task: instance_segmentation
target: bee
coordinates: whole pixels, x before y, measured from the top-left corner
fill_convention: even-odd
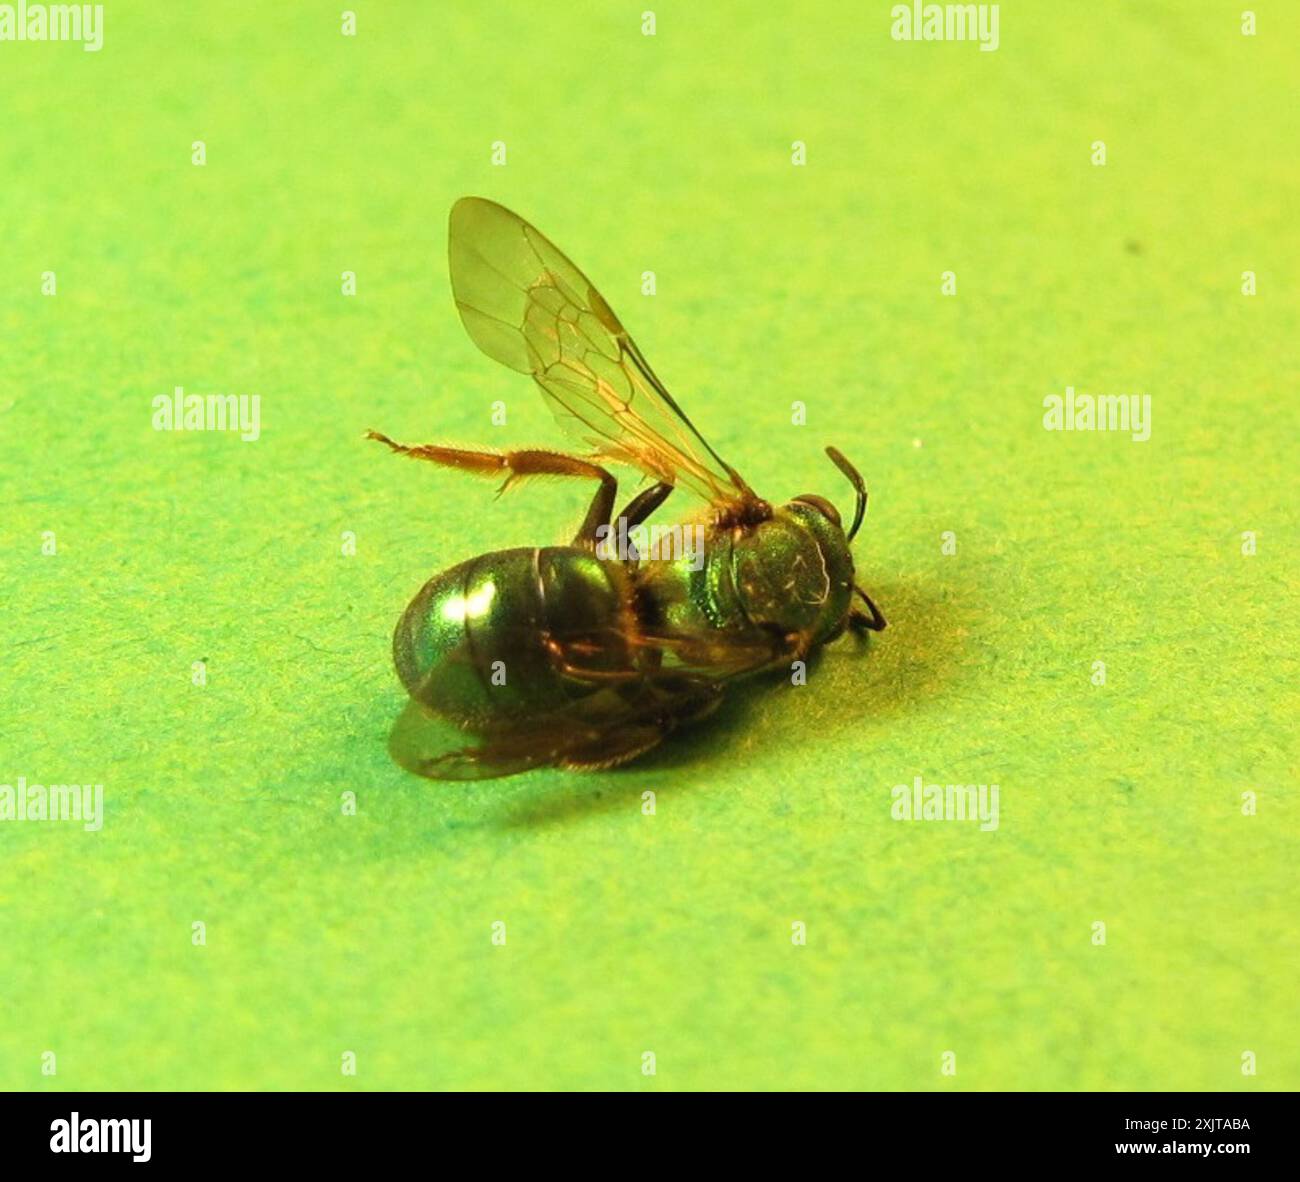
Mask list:
[[[851,545],[866,513],[868,494],[860,472],[833,446],[825,450],[857,497],[849,530],[830,501],[812,493],[776,506],[763,499],[702,438],[656,375],[618,317],[586,276],[536,228],[492,200],[466,196],[450,212],[449,263],[454,299],[468,336],[488,357],[532,377],[563,428],[582,443],[584,456],[546,449],[468,450],[435,444],[405,445],[373,430],[367,434],[398,454],[502,481],[501,490],[540,476],[593,481],[597,491],[571,545],[500,550],[473,558],[429,579],[410,602],[393,633],[394,663],[410,699],[389,740],[398,764],[430,778],[460,780],[504,776],[543,766],[594,770],[624,763],[655,747],[672,731],[717,709],[728,681],[791,664],[846,632],[881,631],[886,620],[856,580]],[[699,548],[671,547],[668,557],[638,552],[646,521],[678,487],[704,504],[667,538],[699,537]],[[606,464],[628,465],[654,481],[614,516],[618,485]]]

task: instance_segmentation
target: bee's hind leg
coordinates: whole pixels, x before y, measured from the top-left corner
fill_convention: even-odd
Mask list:
[[[369,431],[367,437],[385,444],[395,453],[484,476],[505,475],[498,496],[518,480],[534,476],[573,476],[597,480],[601,483],[573,543],[578,546],[595,547],[598,527],[609,523],[617,493],[617,480],[606,469],[589,461],[563,453],[537,449],[526,449],[501,452],[467,450],[434,445],[403,445],[376,431]]]

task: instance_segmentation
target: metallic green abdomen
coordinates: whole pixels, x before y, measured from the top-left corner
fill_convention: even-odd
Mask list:
[[[621,563],[601,561],[587,551],[566,547],[504,550],[474,558],[434,577],[415,596],[400,619],[393,638],[396,669],[411,698],[470,731],[489,727],[517,715],[546,712],[593,692],[593,682],[584,675],[628,666],[627,637],[635,634],[629,579]]]

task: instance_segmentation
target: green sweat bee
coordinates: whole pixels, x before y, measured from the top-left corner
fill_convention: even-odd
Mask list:
[[[455,303],[470,338],[487,356],[534,379],[562,426],[589,450],[583,457],[544,449],[498,451],[400,444],[375,431],[368,434],[398,453],[514,484],[536,476],[576,477],[596,483],[595,496],[570,546],[497,550],[462,563],[427,581],[403,613],[393,636],[394,665],[411,699],[389,742],[395,760],[411,771],[437,779],[472,779],[514,774],[540,765],[589,770],[625,763],[655,746],[675,728],[715,710],[730,679],[790,664],[847,631],[881,631],[886,620],[856,580],[851,545],[867,509],[867,491],[859,473],[835,447],[826,452],[852,485],[857,501],[847,534],[835,506],[819,495],[806,493],[778,507],[761,498],[702,438],[657,377],[608,303],[579,269],[533,226],[495,202],[467,196],[450,213],[449,264]],[[705,506],[684,525],[702,544],[652,556],[637,551],[646,521],[678,486],[703,500]],[[617,483],[604,464],[628,464],[653,481],[614,517]]]

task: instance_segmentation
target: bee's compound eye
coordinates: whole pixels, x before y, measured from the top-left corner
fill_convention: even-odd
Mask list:
[[[841,518],[835,506],[826,499],[816,494],[804,494],[793,499],[797,502],[807,504],[815,508],[836,526],[842,526]]]

